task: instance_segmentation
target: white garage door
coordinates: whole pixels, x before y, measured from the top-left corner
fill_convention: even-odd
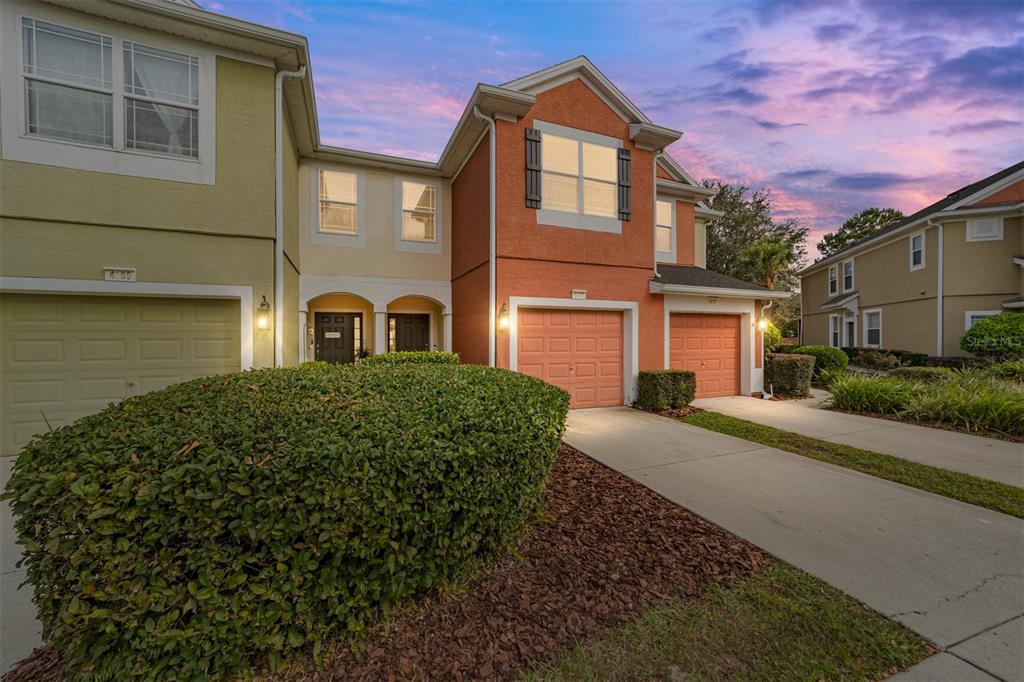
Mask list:
[[[0,453],[15,454],[33,434],[71,422],[128,396],[148,392],[189,378],[240,370],[240,303],[228,300],[17,294],[0,295],[0,372],[2,408],[0,416]]]

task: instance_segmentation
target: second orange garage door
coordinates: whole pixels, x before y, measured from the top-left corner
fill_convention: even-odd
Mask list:
[[[623,401],[623,348],[622,344],[623,322],[621,312],[520,309],[518,313],[518,371],[534,376],[567,390],[571,397],[571,407],[578,408],[621,405]]]
[[[696,397],[730,396],[740,394],[740,364],[739,360],[740,318],[735,315],[689,314],[675,313],[670,315],[670,336],[669,359],[671,368],[695,371],[697,381]]]

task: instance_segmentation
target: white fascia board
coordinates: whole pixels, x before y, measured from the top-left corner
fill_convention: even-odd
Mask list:
[[[965,206],[969,206],[974,203],[1011,185],[1024,178],[1024,168],[1004,178],[997,182],[993,183],[978,191],[954,203],[946,210],[954,210]]]
[[[697,217],[716,218],[724,216],[726,212],[708,208],[698,204],[695,208],[695,214]]]
[[[689,174],[682,167],[666,150],[658,159],[658,162],[664,165],[667,172],[672,175],[676,176],[677,180],[692,185],[699,186],[699,183]]]
[[[329,146],[320,146],[313,157],[320,161],[327,161],[365,167],[371,167],[402,172],[414,172],[426,175],[439,176],[440,171],[436,163],[425,161],[370,152]]]
[[[729,298],[764,299],[787,299],[792,296],[792,292],[786,292],[763,290],[764,291],[753,290],[683,285],[665,284],[651,281],[649,289],[652,294],[666,294],[673,293],[727,297]]]
[[[678,182],[662,179],[656,180],[657,192],[678,196],[680,195],[691,198],[696,201],[700,201],[715,196],[717,191],[706,188],[696,185],[690,185]]]

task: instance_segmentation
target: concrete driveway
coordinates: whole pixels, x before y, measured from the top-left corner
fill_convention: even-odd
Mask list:
[[[696,407],[828,441],[852,446],[1001,482],[1024,488],[1024,445],[978,436],[887,420],[820,409],[826,393],[820,391],[818,397],[805,400],[769,401],[743,396],[697,399],[692,404]]]
[[[947,665],[946,673],[926,679],[965,679],[956,666],[967,666],[1001,680],[1024,680],[1024,521],[832,465],[624,407],[575,411],[570,414],[565,440],[574,447],[679,504],[843,590],[878,611],[901,622],[951,654],[931,666]]]

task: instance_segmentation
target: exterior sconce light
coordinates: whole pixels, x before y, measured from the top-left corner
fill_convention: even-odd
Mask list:
[[[498,323],[499,329],[503,331],[507,331],[509,327],[509,318],[506,304],[503,303],[502,307],[500,311],[498,319]]]
[[[270,326],[270,305],[264,295],[257,311],[257,327],[261,330],[268,330]]]
[[[762,316],[758,321],[758,329],[762,332],[767,331],[769,321],[767,317]]]

